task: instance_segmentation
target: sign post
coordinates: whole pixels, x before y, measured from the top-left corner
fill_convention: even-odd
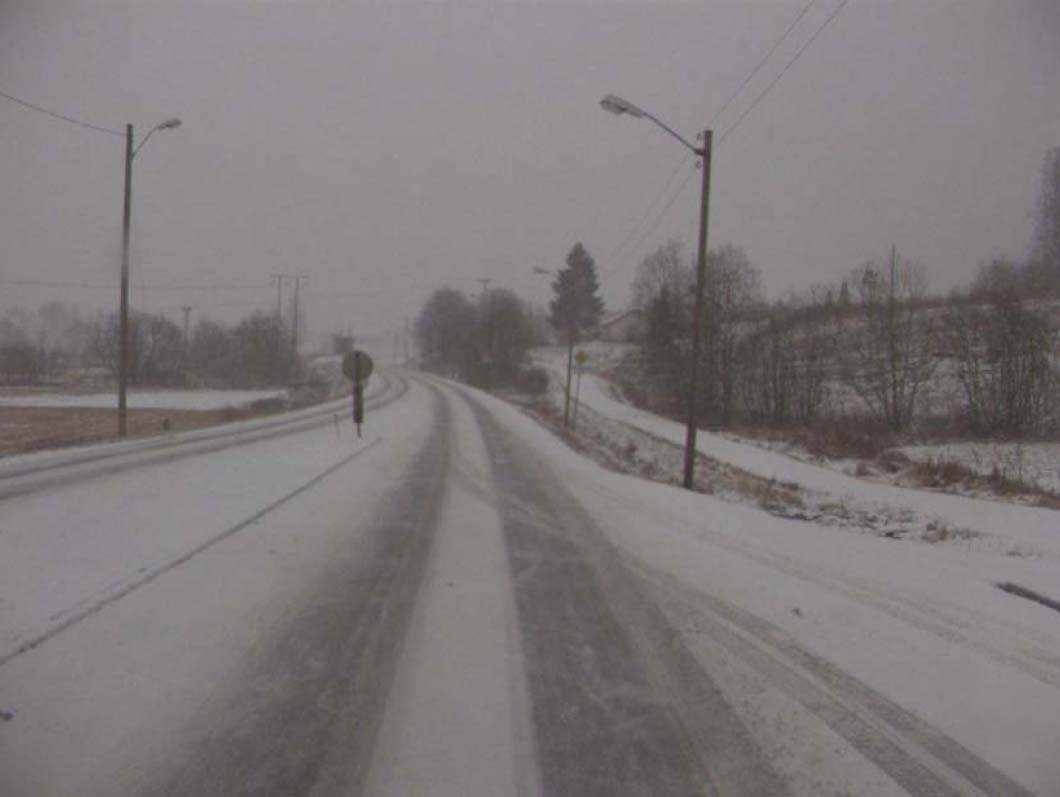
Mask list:
[[[370,377],[373,370],[373,362],[368,354],[360,350],[354,350],[346,355],[343,359],[342,368],[344,375],[353,382],[352,397],[353,421],[356,427],[358,437],[362,437],[362,425],[364,421],[364,407],[363,388]]]
[[[583,350],[579,350],[575,355],[575,360],[578,366],[577,375],[575,396],[574,409],[571,421],[571,429],[575,430],[579,406],[581,378],[584,367],[588,359],[587,353]]]

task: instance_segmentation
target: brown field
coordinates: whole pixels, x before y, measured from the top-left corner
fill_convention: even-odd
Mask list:
[[[108,408],[50,408],[0,407],[0,456],[117,440],[117,410]],[[130,409],[127,416],[128,437],[143,437],[193,429],[246,419],[279,411],[283,407],[266,403],[262,406],[202,410]]]

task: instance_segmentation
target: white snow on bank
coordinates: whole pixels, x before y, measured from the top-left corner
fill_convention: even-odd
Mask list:
[[[962,521],[1051,547],[1054,556],[1008,556],[956,546],[883,538],[810,522],[794,522],[753,508],[606,470],[542,431],[534,420],[492,397],[480,398],[523,441],[537,450],[628,560],[643,569],[683,639],[717,683],[795,794],[898,794],[900,790],[842,740],[818,701],[792,684],[823,677],[790,651],[805,651],[909,711],[1037,793],[1060,794],[1060,625],[1056,611],[996,589],[995,582],[1012,580],[1055,596],[1060,579],[1060,515],[1044,510],[872,484],[705,434],[705,451],[767,475],[774,471],[843,493],[875,496],[959,516]],[[682,427],[614,401],[602,380],[585,377],[582,400],[667,437],[683,439]],[[874,708],[860,704],[862,688],[828,676],[821,682],[846,714],[858,713],[871,726],[880,727]],[[734,628],[762,657],[718,636]],[[790,674],[775,678],[777,662]]]
[[[697,434],[697,451],[767,479],[793,483],[856,506],[881,507],[915,512],[926,522],[940,522],[954,530],[971,530],[982,536],[971,545],[981,550],[1021,557],[1047,557],[1060,561],[1060,512],[1051,510],[871,482],[819,465],[794,459],[783,454],[701,430]],[[681,447],[685,441],[684,425],[639,409],[616,398],[611,383],[593,374],[584,373],[580,390],[580,402],[604,416]],[[539,351],[535,359],[545,364],[553,376],[551,389],[562,401],[561,352],[554,350]],[[1036,582],[1037,587],[1050,594],[1056,591],[1057,582]]]
[[[282,398],[288,394],[285,389],[268,390],[170,390],[148,391],[130,391],[127,396],[127,406],[132,409],[210,410],[244,405],[261,399]],[[116,406],[116,393],[80,394],[45,393],[16,396],[0,396],[0,406],[16,407],[67,408],[112,408]]]
[[[1053,492],[1060,493],[1060,443],[967,442],[905,447],[898,450],[917,461],[932,463],[954,462],[968,468],[981,475],[990,477],[996,473],[1004,478],[1015,480]]]

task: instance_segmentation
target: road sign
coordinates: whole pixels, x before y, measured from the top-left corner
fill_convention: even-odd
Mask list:
[[[583,350],[579,350],[575,355],[575,359],[579,366],[584,366],[588,360],[588,354]]]
[[[366,353],[360,350],[354,350],[345,356],[342,363],[342,369],[345,376],[352,381],[356,383],[362,383],[367,382],[373,370],[373,362],[370,356]]]

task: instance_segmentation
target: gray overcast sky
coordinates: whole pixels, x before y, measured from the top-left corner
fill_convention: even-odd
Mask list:
[[[165,117],[180,116],[184,127],[155,136],[135,161],[133,306],[176,316],[179,304],[225,321],[276,301],[268,276],[279,270],[313,275],[305,294],[312,332],[352,325],[362,335],[412,317],[430,290],[444,284],[472,293],[480,276],[540,303],[548,297],[548,279],[531,274],[531,266],[558,267],[578,239],[596,257],[610,308],[622,306],[638,259],[671,236],[694,247],[698,175],[687,162],[655,209],[684,187],[640,246],[622,246],[682,159],[681,147],[647,122],[605,114],[597,104],[605,93],[620,93],[690,136],[711,122],[724,101],[806,5],[806,0],[699,2],[462,2],[394,3],[0,0],[0,90],[107,128],[134,122],[140,135]],[[1048,147],[1060,145],[1060,3],[1055,0],[853,0],[715,153],[710,242],[741,244],[760,271],[770,296],[841,277],[865,259],[885,256],[891,243],[926,266],[933,289],[967,283],[981,260],[1000,254],[1023,257],[1029,243],[1039,169]],[[61,122],[0,98],[0,276],[6,279],[113,282],[119,270],[123,139]],[[713,126],[724,133],[842,0],[817,0],[784,45]],[[116,305],[116,291],[2,287],[0,305],[76,299],[92,310]],[[186,292],[134,287],[178,284],[251,286]]]

